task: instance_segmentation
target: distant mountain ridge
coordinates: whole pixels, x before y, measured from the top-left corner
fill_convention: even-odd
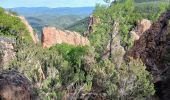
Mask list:
[[[39,7],[20,7],[16,8],[5,8],[10,11],[15,12],[19,15],[25,16],[25,17],[28,21],[30,25],[34,28],[34,29],[38,34],[40,38],[41,36],[41,32],[43,27],[52,26],[60,29],[64,29],[70,26],[71,24],[71,26],[75,23],[76,23],[92,14],[92,13],[95,8],[96,7],[65,7],[57,8]],[[83,26],[82,26],[83,28],[85,27]],[[71,28],[74,29],[76,28]]]
[[[14,11],[21,15],[31,14],[35,13],[36,14],[41,14],[43,13],[48,14],[46,13],[51,14],[66,15],[88,15],[92,13],[95,7],[62,7],[56,8],[40,7],[19,7],[15,8],[6,8],[9,9],[12,11]]]

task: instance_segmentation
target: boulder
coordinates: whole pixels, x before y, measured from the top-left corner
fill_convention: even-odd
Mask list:
[[[26,77],[22,75],[18,72],[14,70],[9,70],[7,71],[1,71],[0,74],[0,99],[3,100],[34,100],[36,99],[34,93],[33,94],[33,89],[31,83]]]

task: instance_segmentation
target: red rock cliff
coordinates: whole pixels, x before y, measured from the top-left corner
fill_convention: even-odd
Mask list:
[[[58,44],[65,43],[73,45],[77,45],[75,46],[79,45],[83,46],[85,45],[89,45],[89,41],[87,37],[84,37],[79,34],[80,33],[68,31],[63,31],[59,30],[54,27],[45,27],[44,29],[43,27],[42,40],[42,44],[44,48],[48,48],[54,45]]]

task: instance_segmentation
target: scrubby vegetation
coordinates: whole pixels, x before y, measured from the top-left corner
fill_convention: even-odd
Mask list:
[[[28,42],[31,42],[32,41],[31,36],[30,36],[26,27],[17,16],[15,16],[11,13],[6,12],[3,8],[0,8],[0,36],[8,36],[13,37],[17,38],[16,37],[20,36],[24,37],[24,40]]]
[[[11,62],[8,68],[11,69],[15,68],[21,72],[30,79],[36,88],[35,92],[43,99],[62,99],[66,97],[77,99],[82,95],[88,95],[88,93],[97,94],[98,97],[102,96],[109,99],[113,98],[118,99],[132,98],[136,98],[140,99],[148,97],[154,94],[154,88],[151,82],[151,77],[147,71],[145,70],[145,66],[139,61],[132,61],[128,63],[121,63],[120,68],[116,68],[116,64],[112,63],[109,59],[105,60],[101,60],[97,62],[95,59],[95,55],[94,48],[90,47],[78,47],[62,44],[63,45],[58,45],[49,49],[43,49],[40,47],[28,46],[21,49],[19,51],[17,54],[17,58]]]
[[[110,37],[110,33],[114,34],[116,34],[111,32],[115,31],[113,29],[115,23],[118,23],[119,25],[119,31],[122,47],[123,45],[125,49],[128,49],[133,43],[132,44],[130,40],[129,33],[130,31],[135,28],[136,24],[137,21],[145,18],[150,20],[153,21],[157,19],[160,15],[162,13],[168,8],[169,4],[168,2],[153,2],[152,4],[144,3],[136,3],[132,1],[134,0],[124,0],[126,1],[120,0],[122,2],[116,1],[109,7],[109,8],[105,6],[99,5],[96,6],[96,8],[94,12],[94,16],[99,17],[100,21],[101,21],[100,24],[95,27],[93,27],[97,29],[91,36],[92,39],[91,40],[92,43],[96,44],[97,47],[95,48],[106,48],[108,41],[107,41]],[[105,46],[106,47],[101,47],[103,46]],[[98,47],[99,45],[100,47]]]
[[[16,44],[15,48],[16,52],[16,58],[5,67],[5,69],[16,69],[20,72],[24,74],[33,84],[35,88],[35,91],[40,98],[46,100],[61,100],[65,98],[70,98],[74,100],[83,98],[92,99],[99,98],[103,99],[124,100],[139,100],[148,99],[152,97],[155,93],[154,86],[152,82],[152,77],[146,69],[145,65],[139,60],[135,60],[131,59],[128,62],[123,59],[125,51],[129,49],[133,45],[132,41],[130,41],[129,32],[131,30],[135,27],[135,23],[142,18],[146,18],[152,20],[156,20],[159,15],[166,10],[167,5],[165,2],[161,5],[154,6],[151,10],[148,10],[148,6],[137,6],[133,0],[127,0],[124,2],[116,2],[116,1],[108,6],[101,5],[97,5],[93,15],[100,19],[100,23],[94,26],[94,32],[90,34],[89,39],[92,45],[86,46],[75,46],[64,44],[57,45],[53,47],[49,48],[43,48],[39,45],[35,45],[23,40],[22,34],[28,34],[26,31],[24,26],[17,17],[6,15],[2,9],[0,11],[0,26],[2,26],[0,33],[4,35],[11,35],[16,37]],[[108,44],[111,48],[109,56],[103,57],[103,53],[108,50]],[[114,47],[114,45],[119,46],[116,50],[112,50]],[[156,9],[156,13],[154,10],[152,9]],[[16,34],[12,35],[16,32]]]

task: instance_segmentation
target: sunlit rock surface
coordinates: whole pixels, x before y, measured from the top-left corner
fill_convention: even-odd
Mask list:
[[[146,19],[142,19],[142,20],[137,22],[137,24],[136,28],[132,31],[130,33],[132,40],[138,40],[142,34],[148,30],[148,28],[149,30],[152,24],[151,21],[150,21]]]
[[[84,37],[79,34],[80,33],[68,31],[64,31],[57,29],[54,27],[46,27],[44,28],[43,29],[42,40],[42,44],[44,48],[48,48],[57,44],[65,43],[67,44],[74,45],[78,46],[78,45],[82,46],[89,45],[89,41],[87,37]]]

